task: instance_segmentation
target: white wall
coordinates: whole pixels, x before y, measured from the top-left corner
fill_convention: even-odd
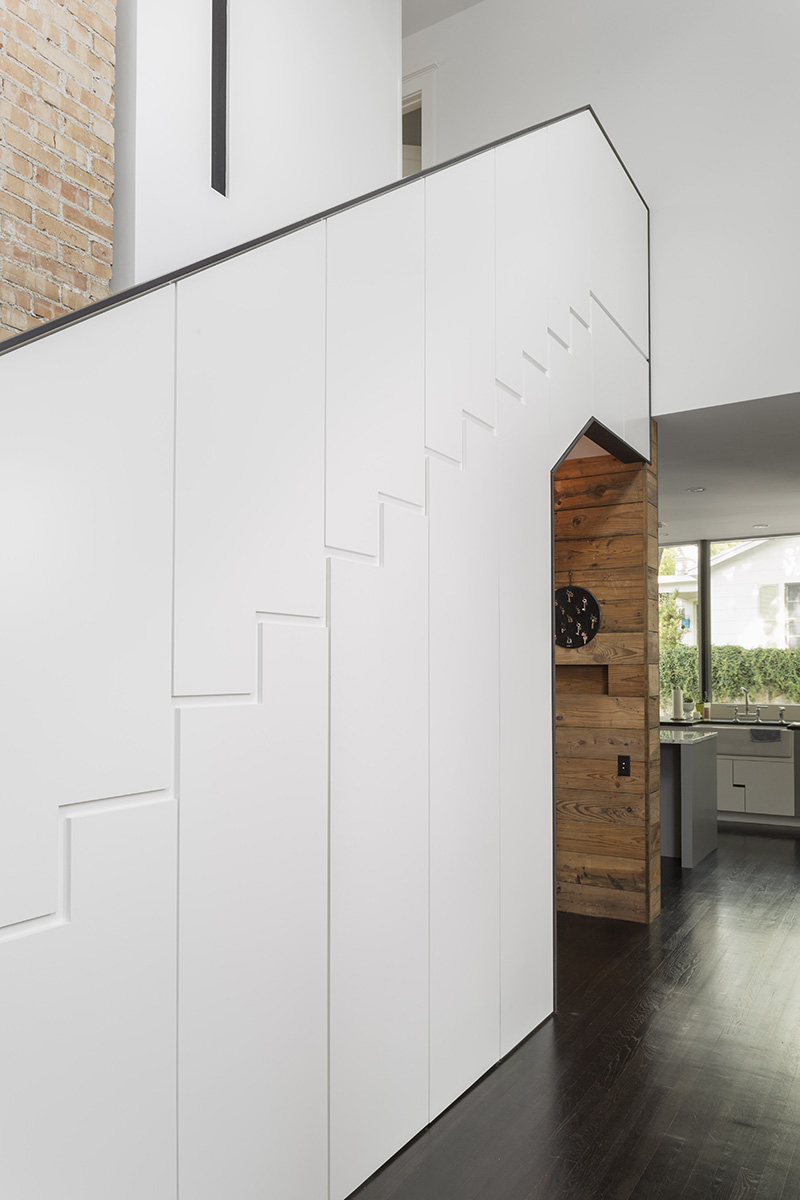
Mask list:
[[[437,64],[437,152],[439,161],[577,107],[591,103],[651,207],[653,371],[653,414],[798,391],[800,346],[795,335],[800,316],[796,271],[800,255],[800,160],[794,152],[800,85],[795,59],[800,37],[800,6],[769,0],[755,11],[742,0],[685,0],[663,5],[616,0],[594,5],[581,0],[487,0],[404,40],[404,73]]]
[[[121,86],[117,103],[117,148],[120,204],[115,215],[115,289],[146,280],[306,217],[397,179],[400,173],[401,0],[339,0],[229,0],[228,194],[223,197],[210,187],[211,101],[211,2],[200,6],[193,0],[120,0],[120,35],[117,50]]]
[[[77,1200],[175,1199],[176,1157],[183,1200],[260,1199],[341,1200],[551,1013],[553,998],[550,470],[597,411],[613,432],[647,454],[646,320],[646,220],[619,165],[587,113],[438,173],[1,357],[4,592],[3,795],[0,828],[6,907],[0,938],[0,1001],[4,1050],[0,1111],[12,1135],[0,1161],[0,1194]],[[601,303],[610,313],[598,339],[586,323]],[[622,246],[612,233],[619,208],[631,212]]]

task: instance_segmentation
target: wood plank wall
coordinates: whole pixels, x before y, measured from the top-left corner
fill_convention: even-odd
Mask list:
[[[624,464],[610,456],[566,460],[554,475],[555,529],[555,587],[571,582],[592,591],[601,605],[601,630],[593,641],[578,650],[555,648],[556,700],[555,712],[558,909],[648,923],[660,913],[660,780],[659,776],[657,476],[655,430],[653,426],[653,464]],[[617,776],[617,758],[620,753],[631,756],[631,778]]]

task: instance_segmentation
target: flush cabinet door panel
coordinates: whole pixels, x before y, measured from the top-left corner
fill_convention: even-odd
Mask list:
[[[734,759],[717,756],[717,803],[718,809],[724,811],[745,812],[745,791],[744,786],[736,786],[734,782]]]
[[[795,811],[794,788],[794,766],[792,762],[733,760],[733,783],[745,789],[745,812],[786,816],[793,816]]]

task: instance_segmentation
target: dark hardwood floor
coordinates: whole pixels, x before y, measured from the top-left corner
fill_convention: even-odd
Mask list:
[[[559,918],[559,1009],[544,1025],[355,1194],[358,1200],[729,1200],[800,1200],[800,839],[785,834],[733,831],[721,833],[718,851],[693,871],[682,871],[670,860],[663,860],[663,914],[651,927],[561,914]]]

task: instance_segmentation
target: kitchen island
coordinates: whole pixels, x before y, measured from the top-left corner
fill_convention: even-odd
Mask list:
[[[717,847],[717,777],[716,732],[691,727],[681,728],[672,727],[660,729],[661,769],[661,856],[680,859],[682,868],[693,868]]]

